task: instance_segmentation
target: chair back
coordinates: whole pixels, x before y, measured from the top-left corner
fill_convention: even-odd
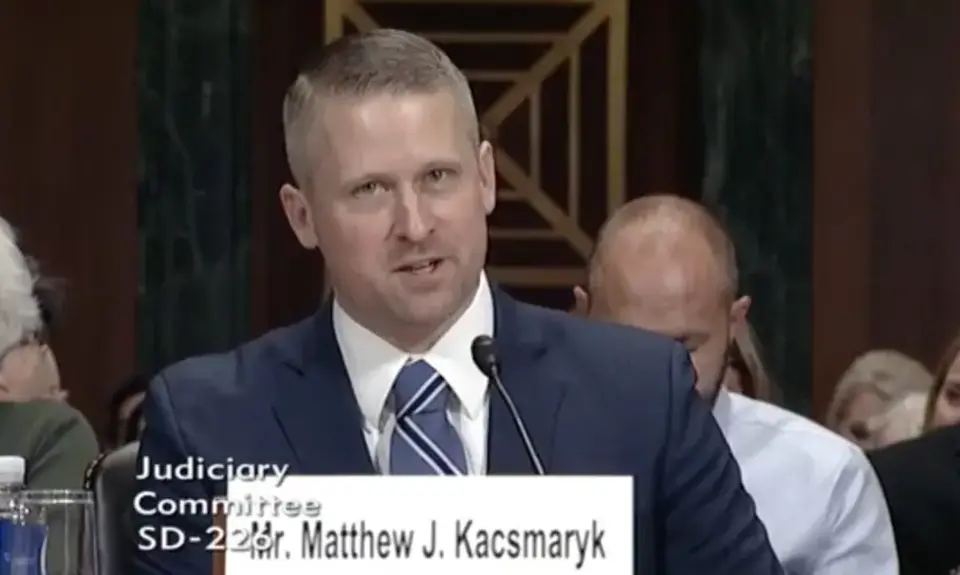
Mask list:
[[[139,442],[133,442],[110,452],[103,454],[88,467],[84,486],[94,494],[97,534],[97,546],[101,575],[129,575],[134,572],[133,563],[133,555],[135,540],[132,506],[136,488],[136,467]]]

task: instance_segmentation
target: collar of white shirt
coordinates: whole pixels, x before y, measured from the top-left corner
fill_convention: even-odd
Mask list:
[[[333,309],[333,325],[337,341],[343,357],[345,366],[366,424],[375,429],[379,428],[382,414],[395,379],[411,355],[397,348],[355,321],[334,300]],[[447,381],[460,403],[466,416],[473,420],[479,416],[484,406],[488,381],[473,361],[471,347],[474,338],[480,335],[493,336],[494,314],[492,294],[485,275],[481,275],[477,290],[471,303],[461,316],[427,353],[413,359],[424,359]]]
[[[721,430],[726,434],[731,425],[733,417],[732,410],[733,406],[729,391],[721,387],[718,392],[713,408],[713,414]]]

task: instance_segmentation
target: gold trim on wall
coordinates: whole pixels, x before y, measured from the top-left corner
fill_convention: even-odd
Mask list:
[[[586,8],[579,19],[566,31],[550,32],[499,31],[479,32],[434,31],[423,33],[430,40],[449,44],[542,43],[551,45],[528,70],[522,72],[499,70],[465,70],[467,77],[476,81],[501,81],[512,83],[489,107],[481,112],[481,122],[488,133],[496,133],[498,127],[527,100],[536,109],[543,83],[565,62],[570,62],[570,98],[566,116],[569,143],[567,175],[570,183],[565,193],[566,201],[559,203],[543,189],[538,168],[528,171],[505,150],[496,149],[496,163],[505,190],[498,194],[502,201],[524,201],[550,226],[551,230],[491,230],[491,238],[519,241],[554,238],[565,241],[586,261],[592,251],[594,240],[580,225],[579,204],[583,196],[596,194],[599,190],[582,190],[579,185],[581,170],[580,130],[582,123],[579,94],[583,62],[580,56],[580,47],[602,24],[607,24],[606,109],[606,171],[605,207],[609,215],[626,201],[626,146],[627,44],[628,0],[477,0],[477,3],[519,5],[579,5]],[[343,35],[344,22],[348,21],[361,32],[381,27],[363,6],[375,4],[456,4],[456,0],[325,0],[326,40],[331,41]],[[536,266],[492,268],[491,276],[502,282],[514,285],[567,286],[582,281],[582,270]],[[540,125],[539,116],[530,121],[532,158],[539,158],[539,147],[536,143]]]

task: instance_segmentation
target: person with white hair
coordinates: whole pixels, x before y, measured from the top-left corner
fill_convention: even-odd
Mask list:
[[[64,402],[55,356],[45,339],[52,317],[49,301],[41,302],[38,297],[38,276],[18,246],[14,230],[0,217],[0,456],[22,456],[26,462],[26,487],[32,489],[69,489],[82,487],[87,465],[96,457],[99,449],[94,432],[82,414]]]
[[[923,432],[924,416],[928,401],[927,393],[912,392],[904,396],[884,412],[869,419],[866,426],[871,443],[865,447],[874,449],[884,447],[917,437]]]
[[[906,395],[912,393],[928,393],[933,383],[933,375],[918,361],[896,350],[877,349],[866,352],[855,359],[841,377],[835,389],[825,417],[826,426],[864,448],[870,448],[874,441],[867,424],[870,419],[885,412]]]

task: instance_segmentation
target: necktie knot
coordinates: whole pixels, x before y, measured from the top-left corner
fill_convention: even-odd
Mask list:
[[[446,382],[430,364],[423,360],[417,360],[408,363],[402,368],[395,381],[392,391],[398,417],[403,417],[419,414],[441,411],[446,409],[449,392]]]

